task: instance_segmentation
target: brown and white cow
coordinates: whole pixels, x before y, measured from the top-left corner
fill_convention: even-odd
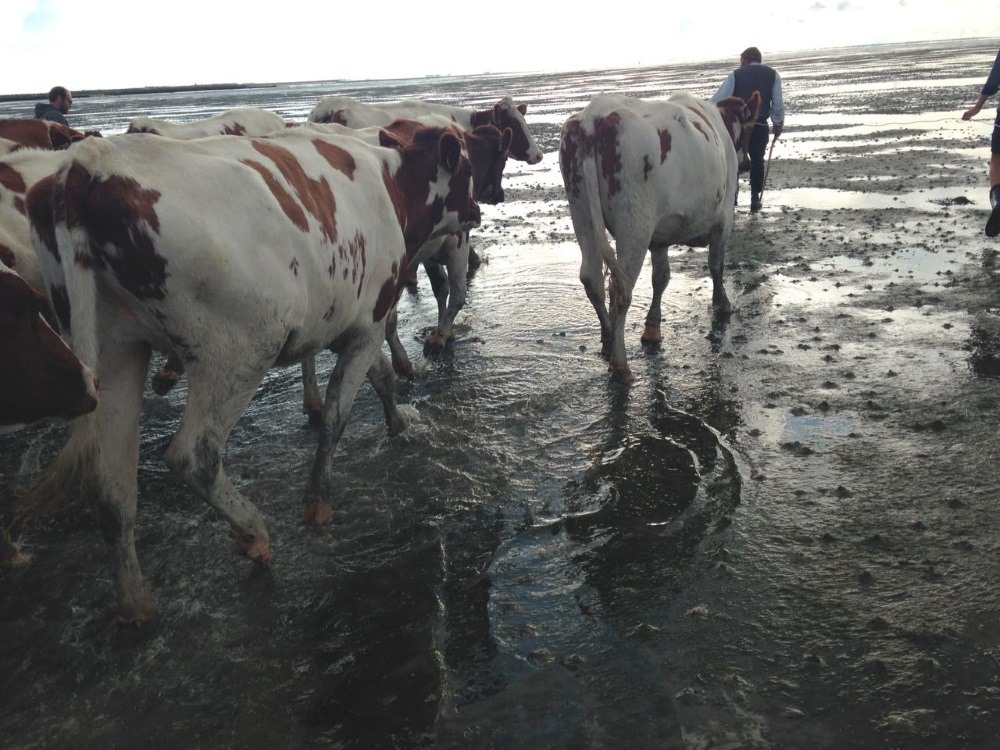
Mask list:
[[[89,136],[100,136],[99,132],[95,131],[81,132],[55,122],[38,119],[0,119],[0,137],[16,143],[23,147],[53,150],[61,150],[67,148],[72,144]]]
[[[609,358],[613,378],[627,383],[633,379],[625,354],[624,328],[633,290],[648,249],[652,256],[653,295],[641,341],[652,344],[660,343],[661,298],[669,280],[668,246],[679,244],[709,247],[709,266],[713,282],[713,306],[723,315],[732,309],[723,286],[725,249],[733,227],[738,168],[759,106],[757,93],[747,102],[732,97],[714,105],[682,92],[656,102],[617,95],[600,95],[564,123],[560,147],[560,165],[574,228],[582,253],[580,279],[600,321],[603,354]],[[609,308],[605,304],[604,267],[610,271]],[[606,231],[616,240],[616,249],[611,246]]]
[[[418,120],[425,115],[443,115],[464,130],[469,131],[480,125],[491,124],[503,131],[510,127],[512,134],[510,157],[534,165],[542,160],[543,154],[528,130],[525,119],[526,105],[515,105],[511,97],[504,97],[491,108],[477,111],[443,104],[413,100],[368,104],[347,96],[330,96],[322,99],[307,116],[308,121],[320,123],[338,123],[353,128],[362,128],[374,126],[386,126],[398,119]]]
[[[455,318],[465,302],[469,249],[468,232],[433,239],[415,255],[410,264],[410,273],[422,262],[427,269],[438,304],[438,325],[428,339],[428,347],[440,350],[451,335]],[[493,125],[484,125],[464,134],[472,173],[474,197],[480,203],[494,204],[503,201],[502,176],[511,139],[510,129],[501,132]],[[385,128],[375,127],[356,129],[333,123],[307,123],[306,127],[324,133],[354,137],[372,145],[379,145],[383,130],[387,130],[404,142],[411,140],[417,132],[429,126],[447,127],[451,124],[444,116],[434,115],[415,120],[397,120]],[[303,410],[312,424],[319,424],[323,403],[316,376],[314,358],[306,357],[301,365],[304,390]],[[397,334],[394,310],[387,323],[386,337],[394,370],[401,375],[412,375],[415,368]],[[153,388],[160,396],[168,393],[181,376],[183,368],[179,360],[172,358],[153,378]],[[440,271],[442,265],[448,270],[447,276]]]
[[[149,133],[179,140],[187,140],[218,135],[234,135],[261,136],[283,131],[289,126],[282,117],[275,113],[257,108],[234,108],[209,118],[182,123],[142,116],[132,119],[127,129],[126,133]]]
[[[451,336],[456,315],[464,305],[466,297],[466,273],[468,268],[470,247],[467,233],[459,233],[452,237],[437,239],[421,250],[414,262],[423,263],[431,279],[439,310],[437,326],[428,339],[428,350],[439,351]],[[464,133],[473,172],[474,196],[477,202],[494,205],[504,201],[502,179],[512,139],[510,128],[502,131],[491,125],[482,125]],[[408,140],[416,129],[428,126],[448,126],[449,120],[441,115],[422,116],[419,120],[398,119],[384,128],[404,140]],[[339,124],[307,123],[306,127],[358,137],[370,143],[376,143],[383,128],[377,126],[355,129]],[[390,337],[390,346],[394,352],[393,362],[399,374],[412,374],[412,366],[396,339],[394,344]],[[397,345],[401,355],[396,357]],[[417,269],[411,266],[411,274]]]
[[[85,472],[117,554],[118,612],[122,622],[148,619],[154,609],[138,564],[134,544],[141,396],[152,349],[168,352],[182,361],[189,379],[182,425],[165,453],[166,464],[229,521],[245,554],[263,564],[270,560],[269,536],[260,512],[229,480],[221,463],[227,437],[269,368],[297,362],[328,347],[339,355],[328,386],[319,445],[305,491],[306,522],[328,522],[332,487],[330,456],[345,427],[356,392],[367,375],[380,396],[393,431],[406,427],[395,405],[393,369],[381,349],[386,320],[404,286],[407,261],[432,237],[474,227],[481,217],[471,194],[471,170],[459,130],[428,128],[404,146],[387,134],[384,148],[301,129],[280,139],[220,137],[186,141],[130,135],[79,144],[57,174],[40,182],[27,194],[32,236],[49,284],[64,287],[69,305],[60,321],[82,361],[95,363],[105,397],[95,412],[74,423],[70,438],[48,471],[48,487],[70,486],[66,479]]]

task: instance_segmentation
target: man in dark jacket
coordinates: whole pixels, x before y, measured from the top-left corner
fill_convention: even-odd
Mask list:
[[[774,69],[761,63],[762,57],[758,47],[749,47],[741,54],[739,67],[728,76],[710,101],[715,104],[733,95],[746,101],[755,90],[761,95],[761,104],[749,144],[751,199],[751,212],[761,211],[765,172],[765,162],[764,157],[769,137],[768,117],[773,125],[775,140],[781,135],[784,122],[784,109],[780,76]]]
[[[991,156],[989,168],[991,213],[985,228],[985,234],[990,237],[996,237],[1000,232],[1000,105],[998,107],[991,140]],[[977,103],[963,114],[963,120],[969,120],[980,112],[989,97],[997,93],[1000,88],[1000,54],[999,52],[988,77],[982,89]]]
[[[48,103],[37,103],[35,107],[35,117],[39,119],[57,122],[69,128],[69,124],[65,116],[71,108],[73,99],[71,92],[61,86],[56,86],[51,89],[48,96]]]

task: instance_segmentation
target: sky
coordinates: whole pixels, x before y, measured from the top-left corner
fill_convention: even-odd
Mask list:
[[[0,95],[45,92],[55,84],[74,90],[221,83],[261,83],[347,79],[353,80],[512,72],[547,72],[658,65],[667,63],[738,58],[740,50],[753,44],[767,54],[866,44],[994,36],[1000,41],[1000,6],[996,0],[710,0],[682,3],[669,0],[617,0],[611,3],[510,0],[447,2],[358,1],[235,3],[206,0],[172,0],[150,3],[137,0],[3,0],[3,21],[0,26]]]

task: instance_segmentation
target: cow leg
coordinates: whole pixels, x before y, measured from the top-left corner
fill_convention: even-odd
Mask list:
[[[653,295],[646,319],[644,332],[640,341],[645,345],[658,346],[662,340],[661,328],[662,316],[661,302],[663,293],[668,285],[670,277],[669,255],[666,247],[652,247],[651,252],[652,276],[652,287]]]
[[[430,259],[424,262],[425,269],[438,305],[438,325],[428,337],[424,346],[425,354],[443,351],[447,341],[441,330],[441,321],[445,316],[449,291],[449,282],[447,272],[440,262],[435,259]]]
[[[396,402],[396,378],[392,365],[380,350],[375,362],[368,370],[367,377],[382,402],[388,431],[390,435],[396,435],[406,429],[406,422],[399,411]]]
[[[398,314],[397,309],[393,307],[386,319],[386,341],[389,347],[394,371],[401,376],[410,377],[414,374],[415,368],[409,356],[398,337]]]
[[[599,320],[601,332],[602,354],[605,358],[610,357],[612,346],[612,329],[608,310],[605,300],[604,264],[598,247],[585,247],[581,240],[582,258],[580,274],[580,280],[583,285],[587,296],[595,310]]]
[[[315,356],[309,356],[302,360],[301,366],[303,387],[303,413],[307,415],[309,424],[315,426],[320,425],[323,401],[319,391],[315,368]]]
[[[640,244],[626,237],[619,237],[617,244],[619,261],[623,278],[613,278],[609,290],[609,315],[612,337],[609,369],[614,380],[624,383],[630,383],[634,378],[627,361],[625,345],[625,324],[632,297],[632,292],[642,267],[648,244],[648,235]]]
[[[446,265],[448,273],[449,290],[447,296],[447,307],[442,313],[439,299],[439,319],[438,328],[444,342],[454,338],[453,325],[459,311],[463,308],[466,301],[468,264],[470,256],[470,246],[467,232],[447,239],[445,249],[447,253]]]
[[[710,272],[713,283],[713,305],[717,315],[727,315],[731,313],[732,307],[725,290],[723,277],[725,264],[725,253],[729,232],[721,230],[713,232],[710,237],[708,259]]]
[[[123,346],[106,339],[102,344],[98,366],[101,382],[101,399],[92,424],[80,424],[79,429],[93,430],[92,473],[88,486],[93,490],[93,500],[102,532],[114,551],[118,621],[123,624],[136,624],[148,620],[154,614],[154,606],[139,565],[135,547],[135,530],[142,396],[151,357],[151,349],[144,342]]]
[[[332,470],[330,459],[347,423],[358,389],[381,353],[381,344],[384,339],[384,330],[372,328],[378,333],[366,332],[358,334],[339,351],[336,364],[331,373],[322,415],[322,422],[317,452],[306,488],[304,520],[307,524],[325,524],[332,520],[332,511],[329,500],[332,483]]]
[[[180,428],[166,451],[165,460],[170,469],[180,476],[196,493],[231,523],[233,535],[242,551],[255,562],[266,564],[270,561],[269,535],[261,515],[257,508],[234,487],[222,464],[223,451],[231,431],[246,408],[268,368],[267,364],[237,369],[230,363],[200,361],[188,369],[188,398]]]

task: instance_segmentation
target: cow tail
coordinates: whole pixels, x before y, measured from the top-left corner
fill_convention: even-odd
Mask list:
[[[94,259],[87,234],[80,221],[69,227],[65,214],[80,216],[79,207],[73,207],[68,211],[60,211],[63,217],[55,220],[55,236],[69,304],[69,331],[64,334],[78,358],[100,376],[97,319],[97,289]],[[89,495],[89,483],[100,446],[98,420],[101,409],[100,402],[96,410],[75,419],[70,423],[68,441],[20,499],[15,525],[33,516],[53,512],[72,496]],[[57,191],[65,191],[61,180],[53,188]]]
[[[622,292],[630,293],[625,273],[618,259],[616,251],[611,245],[605,228],[604,215],[600,194],[600,187],[597,169],[597,153],[593,152],[582,159],[583,188],[589,203],[589,210],[593,224],[593,236],[610,276],[608,291],[612,306],[615,299],[622,299]]]

